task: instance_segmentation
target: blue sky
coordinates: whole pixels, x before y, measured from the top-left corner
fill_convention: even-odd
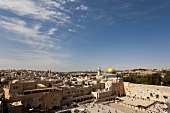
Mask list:
[[[0,0],[0,69],[27,69],[46,70],[51,69],[55,71],[93,70],[100,66],[104,71],[109,67],[113,67],[118,70],[138,68],[148,68],[152,69],[156,68],[160,69],[164,68],[165,69],[170,67],[170,44],[169,46],[170,38],[170,17],[169,13],[170,7],[170,0],[37,0],[39,1],[31,0]]]

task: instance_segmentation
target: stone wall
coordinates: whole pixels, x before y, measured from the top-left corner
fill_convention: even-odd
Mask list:
[[[158,101],[167,102],[168,98],[170,98],[170,87],[165,86],[149,85],[139,84],[135,84],[127,82],[124,82],[125,90],[127,96],[134,96],[140,98],[153,100]]]

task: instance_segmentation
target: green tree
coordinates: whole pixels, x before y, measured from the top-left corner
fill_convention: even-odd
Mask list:
[[[164,86],[170,86],[170,71],[167,71],[162,81]]]
[[[157,74],[155,75],[156,77],[155,85],[161,85],[162,78],[160,74]]]
[[[162,78],[160,74],[151,74],[153,75],[148,75],[147,78],[147,83],[150,85],[161,85]]]

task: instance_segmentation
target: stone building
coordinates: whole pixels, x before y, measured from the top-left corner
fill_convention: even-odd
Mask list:
[[[73,102],[80,102],[92,99],[93,97],[92,93],[91,95],[91,90],[92,88],[88,86],[81,86],[77,87],[73,86],[63,86],[59,87],[61,88],[63,93],[62,94],[62,105],[67,105]]]
[[[28,109],[31,108],[49,109],[53,109],[52,108],[61,106],[62,95],[62,91],[56,88],[50,88],[49,86],[49,82],[47,81],[39,81],[25,82],[21,82],[17,80],[15,80],[10,84],[9,88],[4,88],[5,96],[5,98],[9,104],[10,105],[11,105],[15,102],[22,101],[20,102],[24,105],[22,106]]]
[[[77,103],[85,101],[108,101],[113,100],[118,96],[124,96],[125,94],[124,85],[121,76],[119,76],[116,72],[114,68],[110,68],[103,74],[102,75],[101,70],[99,67],[96,77],[92,77],[84,76],[73,77],[70,75],[63,77],[62,75],[54,76],[51,71],[46,75],[41,76],[41,74],[37,72],[26,71],[22,71],[20,75],[21,75],[18,79],[11,81],[8,86],[9,87],[3,87],[5,100],[8,104],[9,111],[17,112],[18,111],[22,109],[49,109],[62,108],[62,106],[71,106],[72,103]],[[25,77],[33,81],[24,81],[24,77]],[[30,73],[33,75],[31,76],[25,76],[25,75]],[[35,74],[38,73],[38,75]]]
[[[108,69],[104,75],[100,75],[102,76],[97,78],[98,83],[96,83],[97,87],[96,88],[95,86],[96,90],[92,92],[93,96],[95,97],[96,101],[108,101],[113,100],[118,96],[125,96],[125,92],[124,85],[123,81],[120,75],[117,74],[114,68],[108,68]],[[100,71],[99,69],[98,71]],[[99,76],[98,74],[97,76]]]

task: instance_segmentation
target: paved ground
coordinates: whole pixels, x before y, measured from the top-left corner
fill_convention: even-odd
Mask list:
[[[140,99],[129,97],[124,97],[121,99],[125,100],[121,102],[124,103],[125,105],[125,103],[129,105],[137,106],[138,105],[147,106],[155,102],[153,101],[149,100],[151,101],[147,100]],[[159,113],[165,113],[166,110],[165,110],[167,107],[167,105],[163,104],[156,103],[154,104],[148,108],[146,110],[150,113],[154,113],[152,112]]]
[[[93,104],[95,103],[89,103],[91,104],[86,104],[81,106],[77,108],[75,108],[79,110],[86,111],[88,113],[124,113],[111,107],[107,105],[103,105],[102,103],[96,104],[97,103]]]
[[[150,106],[147,110],[151,111],[152,112],[161,113],[165,113],[166,112],[165,108],[167,108],[167,105],[165,104],[161,104],[157,103],[154,105]]]
[[[117,109],[125,113],[147,113],[144,111],[138,110],[134,108],[133,108],[123,105],[115,103],[110,103],[110,107],[116,109]]]
[[[118,103],[111,102],[109,103],[110,102],[98,103],[91,103],[83,104],[78,107],[77,108],[73,108],[73,112],[76,109],[78,109],[80,111],[86,111],[83,113],[165,113],[165,108],[167,108],[167,106],[162,104],[156,103],[148,108],[147,107],[147,111],[138,109],[137,107],[133,107],[138,105],[147,106],[155,102],[153,101],[145,100],[141,99],[137,99],[130,97],[124,97],[121,99],[125,100]],[[107,104],[108,103],[110,104]]]
[[[135,106],[139,105],[146,106],[147,106],[153,103],[155,101],[152,101],[140,99],[129,97],[122,97],[123,101],[124,99],[123,103],[124,103]]]
[[[89,104],[83,105],[77,108],[75,108],[79,110],[86,111],[88,113],[146,113],[145,111],[141,111],[134,108],[129,107],[127,106],[114,103],[110,103],[109,105],[105,104],[107,105],[103,105],[102,103],[96,104],[91,103]]]

